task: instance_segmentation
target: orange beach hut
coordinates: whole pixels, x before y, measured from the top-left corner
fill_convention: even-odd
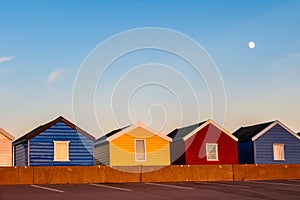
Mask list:
[[[170,165],[170,146],[171,138],[159,132],[156,132],[150,129],[141,123],[137,123],[133,125],[116,130],[115,130],[96,140],[94,153],[95,153],[95,165],[120,166],[135,166],[140,165],[163,166]]]
[[[14,140],[14,136],[13,136],[9,133],[3,129],[1,127],[0,129],[0,166],[12,166],[12,141]]]

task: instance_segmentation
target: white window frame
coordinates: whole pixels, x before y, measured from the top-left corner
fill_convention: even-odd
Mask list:
[[[218,157],[219,159],[218,152],[218,144],[216,143],[206,143],[206,153],[207,161],[219,161],[219,160]],[[216,146],[216,159],[210,159],[208,155],[209,151],[208,153],[208,147],[209,145],[213,145]]]
[[[53,141],[54,143],[54,160],[52,161],[59,162],[68,162],[70,161],[69,156],[69,145],[70,141]],[[56,144],[59,144],[57,143],[62,144],[67,144],[67,159],[57,159],[56,156]]]
[[[273,143],[273,160],[276,161],[285,161],[285,148],[284,144],[278,143]],[[275,158],[275,146],[282,146],[283,148],[283,159],[279,159]]]
[[[147,160],[147,155],[146,151],[147,153],[146,146],[146,139],[134,139],[134,143],[135,153],[135,161],[138,162],[146,162]],[[137,159],[137,155],[136,142],[139,141],[144,141],[145,153],[145,159],[143,160],[139,160]]]

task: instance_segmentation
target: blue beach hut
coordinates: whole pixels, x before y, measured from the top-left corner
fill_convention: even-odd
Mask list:
[[[94,155],[94,144],[95,138],[66,119],[60,116],[56,119],[35,129],[28,133],[13,141],[13,146],[14,166],[90,166],[94,164],[93,153]]]
[[[269,122],[240,128],[232,134],[238,138],[238,156],[240,164],[300,164],[300,137],[293,131],[281,122],[277,120]]]

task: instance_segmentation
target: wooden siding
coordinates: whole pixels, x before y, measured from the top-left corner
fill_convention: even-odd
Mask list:
[[[93,154],[93,150],[94,146],[93,141],[84,136],[69,126],[62,122],[59,122],[53,126],[42,133],[41,133],[30,140],[30,166],[87,166],[94,165]],[[54,141],[70,141],[69,146],[69,162],[60,162],[54,161]]]
[[[0,166],[12,166],[12,140],[0,133]]]
[[[256,164],[293,164],[300,163],[300,140],[298,139],[283,128],[279,125],[276,125],[256,140],[253,142],[255,142],[256,152]],[[273,144],[276,143],[284,144],[284,148],[285,160],[283,161],[274,161],[273,158]]]
[[[16,145],[12,148],[14,148],[14,165],[17,166],[28,166],[28,145],[27,141],[24,143],[23,143]]]
[[[109,144],[108,142],[104,142],[100,144],[95,144],[94,155],[95,165],[104,165],[108,166],[110,165],[109,154]]]
[[[185,142],[182,140],[179,140],[171,142],[170,146],[171,156],[171,163],[174,165],[184,165],[186,164],[185,147]]]
[[[170,151],[169,142],[154,134],[140,127],[138,127],[130,132],[125,134],[114,140],[110,142],[109,148],[110,154],[110,166],[122,166],[145,165],[170,165]],[[135,148],[134,139],[146,139],[146,161],[135,161]]]
[[[213,125],[210,124],[200,130],[186,141],[185,145],[186,151],[186,164],[192,165],[207,164],[238,164],[237,142],[225,133]],[[206,150],[206,143],[218,143],[218,161],[207,161]]]
[[[254,164],[254,155],[253,142],[249,141],[251,142],[246,142],[238,143],[238,159],[240,164]]]

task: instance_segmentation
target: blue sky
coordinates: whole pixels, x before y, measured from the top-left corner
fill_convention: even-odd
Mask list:
[[[300,132],[300,92],[300,26],[300,2],[296,0],[241,0],[183,1],[150,1],[145,0],[111,1],[82,0],[74,1],[69,0],[53,1],[28,1],[0,0],[0,126],[18,136],[62,114],[73,121],[72,98],[73,87],[77,73],[84,60],[97,45],[113,35],[130,29],[146,27],[160,27],[176,30],[192,38],[205,48],[218,67],[224,83],[226,94],[226,113],[224,127],[231,131],[235,130],[240,126],[278,119],[297,132]],[[178,106],[171,94],[161,88],[153,86],[146,87],[135,95],[125,110],[125,97],[114,103],[119,124],[124,125],[131,123],[128,113],[122,111],[129,110],[132,121],[140,120],[145,123],[156,122],[156,126],[161,126],[160,121],[168,121],[161,131],[166,132],[177,126],[189,124],[212,117],[209,112],[209,95],[202,80],[190,75],[188,66],[181,61],[161,52],[145,52],[139,54],[129,55],[127,59],[121,59],[105,78],[104,88],[99,87],[95,93],[97,102],[95,107],[103,126],[103,132],[118,128],[111,119],[109,110],[105,110],[110,104],[105,95],[120,76],[136,65],[155,61],[170,65],[179,70],[191,83],[197,91],[202,116],[192,112],[195,101],[182,101],[189,113],[180,124]],[[89,127],[84,115],[82,121],[78,121],[79,125],[99,137],[101,132]],[[170,114],[166,115],[161,108],[155,107],[148,113],[150,106],[162,104]],[[248,49],[248,42],[254,40],[257,46],[253,49]],[[173,79],[166,77],[172,83]],[[176,85],[181,88],[180,82]],[[190,95],[187,91],[186,96]]]

